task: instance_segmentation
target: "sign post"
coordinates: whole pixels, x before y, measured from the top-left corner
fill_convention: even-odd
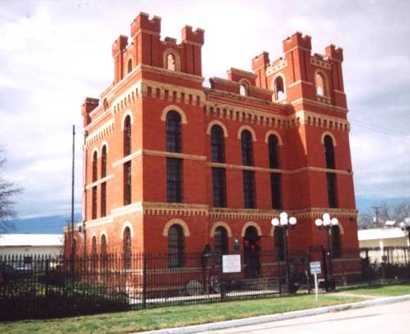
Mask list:
[[[310,262],[310,273],[314,275],[315,293],[315,299],[317,303],[318,301],[318,274],[321,274],[321,265],[320,261],[313,261],[315,262]]]

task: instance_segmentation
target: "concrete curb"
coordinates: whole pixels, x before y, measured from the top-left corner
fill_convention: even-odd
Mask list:
[[[410,300],[410,295],[404,295],[404,296],[380,298],[376,299],[354,303],[337,305],[290,312],[271,315],[267,315],[240,319],[218,322],[190,326],[141,332],[137,334],[192,334],[215,330],[220,330],[243,326],[260,324],[275,321],[279,321],[317,315],[354,309],[358,309],[373,306],[390,304]]]

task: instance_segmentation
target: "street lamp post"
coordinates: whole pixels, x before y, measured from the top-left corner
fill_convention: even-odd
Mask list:
[[[328,269],[326,273],[326,291],[329,291],[330,279],[333,273],[332,272],[332,247],[333,247],[331,239],[332,229],[332,227],[340,225],[339,224],[338,219],[334,217],[332,219],[328,213],[324,213],[321,220],[320,218],[319,218],[315,220],[315,224],[319,229],[323,229],[326,231],[327,237],[327,243],[328,253],[327,251],[328,259]]]
[[[279,214],[279,218],[276,217],[271,220],[271,223],[275,229],[277,228],[284,232],[284,246],[286,266],[286,277],[288,292],[290,292],[290,272],[288,255],[288,233],[289,229],[294,227],[297,223],[297,219],[294,217],[289,217],[287,213],[283,212]]]

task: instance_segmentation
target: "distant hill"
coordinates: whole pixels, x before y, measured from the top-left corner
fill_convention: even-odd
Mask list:
[[[27,218],[23,218],[11,220],[14,226],[13,230],[8,231],[8,233],[16,233],[39,234],[62,234],[64,230],[64,226],[70,222],[71,217],[65,216],[60,216],[56,215],[54,216],[50,216]],[[81,220],[81,214],[77,213],[75,216],[75,221],[77,222]]]

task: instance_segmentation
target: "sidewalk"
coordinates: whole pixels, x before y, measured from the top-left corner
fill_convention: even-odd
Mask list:
[[[378,305],[382,305],[396,303],[410,300],[410,295],[403,295],[405,296],[380,298],[366,296],[373,299],[360,302],[354,303],[309,309],[284,313],[247,318],[213,323],[191,326],[166,329],[142,332],[138,332],[138,334],[185,334],[204,333],[208,331],[233,328],[250,325],[260,324],[274,321],[278,321],[318,315],[333,312],[345,311],[346,310],[363,308]]]

